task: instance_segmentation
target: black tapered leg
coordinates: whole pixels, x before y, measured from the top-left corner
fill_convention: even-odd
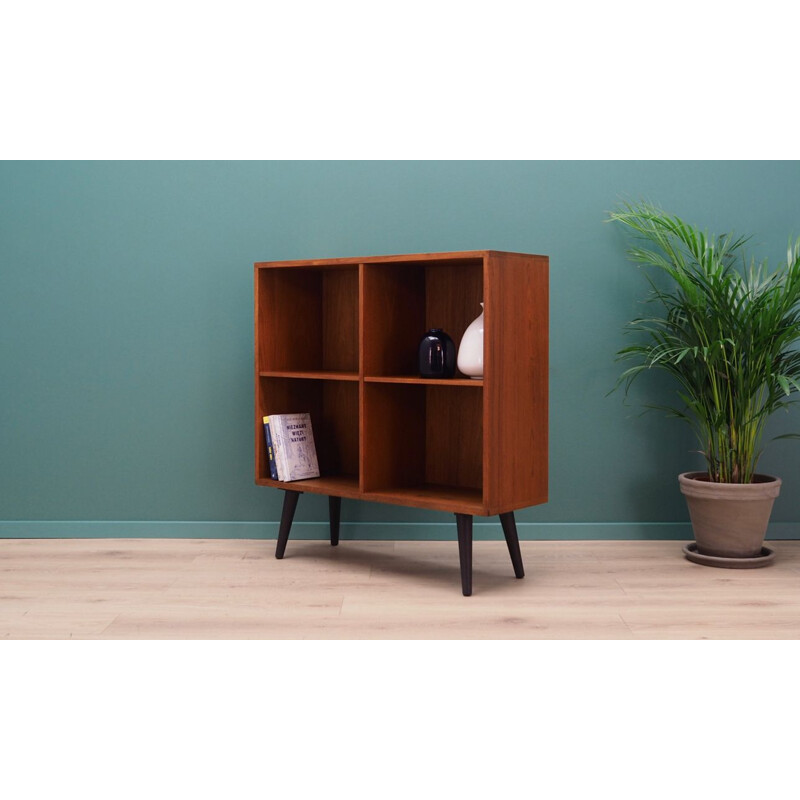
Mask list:
[[[341,505],[341,497],[329,496],[330,537],[332,547],[338,545],[339,541],[340,515]]]
[[[284,500],[275,556],[278,560],[283,558],[291,527],[293,518],[299,497],[301,492],[290,490],[285,490]]]
[[[499,515],[512,563],[516,578],[524,578],[524,571],[517,530],[513,511]]]
[[[472,592],[472,526],[473,522],[472,515],[455,513],[458,533],[458,539],[462,586],[462,592],[464,596],[470,596]]]

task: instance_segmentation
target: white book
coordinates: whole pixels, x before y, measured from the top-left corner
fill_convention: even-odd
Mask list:
[[[309,413],[269,415],[271,432],[276,453],[276,460],[281,481],[294,481],[320,476],[311,420]]]
[[[279,481],[285,481],[286,470],[283,459],[283,452],[284,448],[281,445],[280,425],[274,419],[278,415],[270,415],[270,432],[273,443],[273,449],[276,467]]]

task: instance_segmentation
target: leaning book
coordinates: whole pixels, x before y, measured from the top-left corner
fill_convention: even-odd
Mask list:
[[[283,481],[294,481],[320,476],[311,420],[309,413],[269,415],[269,425],[273,446]]]

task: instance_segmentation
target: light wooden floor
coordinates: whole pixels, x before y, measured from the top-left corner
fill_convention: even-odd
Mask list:
[[[15,639],[626,639],[800,639],[800,541],[773,542],[778,557],[772,566],[755,570],[727,570],[698,566],[683,559],[680,542],[521,542],[526,578],[515,580],[504,542],[474,542],[474,596],[462,597],[456,542],[341,542],[337,549],[324,542],[290,540],[284,560],[274,559],[275,541],[74,539],[70,540],[0,540],[0,638]]]

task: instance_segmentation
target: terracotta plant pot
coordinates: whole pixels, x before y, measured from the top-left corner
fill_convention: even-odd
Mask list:
[[[754,558],[761,554],[765,535],[774,502],[780,491],[781,479],[767,475],[755,475],[752,484],[712,483],[705,472],[690,472],[679,475],[680,488],[686,498],[697,545],[697,552],[702,555],[729,558]]]

